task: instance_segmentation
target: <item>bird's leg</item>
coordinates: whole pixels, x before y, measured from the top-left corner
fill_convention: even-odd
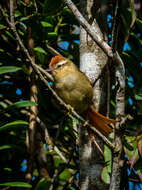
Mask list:
[[[83,127],[87,127],[89,124],[89,120],[87,120],[83,123]]]
[[[74,108],[69,104],[67,104],[67,108],[70,114],[71,111],[71,113],[74,112]]]

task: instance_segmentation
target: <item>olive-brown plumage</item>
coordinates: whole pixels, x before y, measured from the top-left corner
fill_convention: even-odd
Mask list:
[[[89,80],[85,74],[79,71],[79,70],[74,63],[67,59],[63,57],[59,56],[55,56],[51,61],[49,66],[50,66],[54,80],[54,84],[55,90],[60,97],[64,100],[66,104],[69,104],[75,109],[77,113],[81,114],[86,113],[91,121],[92,124],[104,134],[107,135],[112,131],[112,127],[109,126],[110,123],[114,123],[115,121],[104,116],[95,111],[91,106],[92,105],[93,93],[93,89]]]
[[[57,93],[66,103],[71,105],[79,114],[82,113],[91,105],[93,96],[93,91],[90,83],[86,76],[78,70],[76,66],[70,61],[68,61],[68,62],[59,68],[53,71],[53,75],[55,84],[55,89]]]

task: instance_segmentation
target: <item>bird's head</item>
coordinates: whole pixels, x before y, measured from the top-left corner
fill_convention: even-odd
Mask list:
[[[61,56],[56,56],[52,58],[49,65],[49,71],[53,71],[61,68],[65,65],[66,65],[66,64],[68,61],[69,60]]]

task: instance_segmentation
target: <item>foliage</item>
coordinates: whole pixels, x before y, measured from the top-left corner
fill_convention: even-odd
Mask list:
[[[20,49],[14,35],[1,14],[0,17],[0,90],[0,150],[1,154],[0,161],[0,186],[7,186],[11,189],[31,188],[37,190],[49,189],[53,185],[54,189],[69,189],[71,190],[78,189],[78,170],[79,165],[78,146],[76,145],[77,137],[76,129],[78,125],[78,121],[70,115],[64,115],[62,108],[57,108],[55,100],[47,90],[44,85],[39,79],[37,80],[38,94],[38,105],[30,101],[29,64],[27,58]],[[59,51],[63,55],[74,61],[79,66],[79,25],[69,9],[61,1],[51,0],[36,0],[26,1],[18,0],[15,12],[15,22],[17,30],[27,49],[28,31],[31,29],[34,42],[34,53],[36,57],[36,63],[43,68],[48,68],[48,64],[52,56],[46,45],[47,44]],[[142,140],[141,134],[142,120],[141,122],[142,108],[142,90],[141,86],[142,66],[141,58],[142,52],[142,41],[141,37],[142,31],[142,17],[137,18],[135,23],[130,33],[127,47],[124,38],[128,35],[131,23],[134,18],[134,9],[124,4],[124,10],[121,11],[122,23],[124,29],[121,33],[119,41],[125,42],[120,45],[123,49],[122,57],[124,61],[126,70],[126,114],[130,114],[134,117],[134,121],[130,122],[127,127],[126,134],[123,139],[124,145],[124,149],[127,155],[127,161],[124,167],[131,170],[134,168],[137,172],[140,178],[137,179],[142,179],[141,163],[142,157],[142,148],[141,144]],[[48,162],[48,172],[51,179],[43,178],[39,175],[37,165],[34,163],[34,174],[31,185],[27,184],[25,178],[27,170],[27,161],[25,165],[24,160],[28,160],[28,155],[26,145],[26,130],[29,123],[29,107],[34,105],[38,106],[38,116],[45,124],[54,143],[66,159],[67,163],[63,161],[55,149],[51,151],[50,146],[46,141],[46,154]],[[105,183],[109,183],[111,170],[111,154],[109,149],[105,146],[105,157],[106,165],[102,174],[102,178]],[[111,96],[111,112],[115,107],[115,100]],[[108,15],[112,15],[112,5],[108,4]],[[8,4],[1,4],[7,8],[7,13],[9,16]],[[108,26],[108,37],[110,34],[111,27]],[[78,1],[74,1],[76,4],[78,7]],[[112,94],[116,92],[113,90]],[[125,11],[127,9],[127,15]]]

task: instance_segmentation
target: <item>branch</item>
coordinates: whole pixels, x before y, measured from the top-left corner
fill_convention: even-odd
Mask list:
[[[110,186],[109,190],[118,190],[120,189],[121,171],[121,167],[120,167],[122,148],[122,142],[120,133],[121,127],[122,127],[124,123],[125,105],[125,69],[124,65],[122,61],[120,61],[118,65],[115,66],[115,76],[118,83],[118,89],[116,95],[116,118],[117,122],[115,127],[116,127],[114,142],[115,144],[115,151],[117,152],[113,152],[113,153],[112,174]],[[120,6],[121,0],[118,0],[114,3],[116,3],[115,7],[115,11],[113,27],[112,34],[112,46],[114,54],[119,57],[119,55],[116,50],[117,50],[117,43],[119,24]]]
[[[58,100],[59,104],[61,105],[69,112],[75,117],[82,123],[83,123],[83,126],[88,127],[104,141],[111,149],[113,149],[115,148],[113,144],[100,132],[95,128],[86,122],[86,120],[75,112],[73,108],[69,107],[57,94],[52,88],[49,84],[48,82],[43,76],[41,72],[42,72],[42,69],[34,63],[28,51],[25,47],[21,39],[16,30],[15,24],[13,20],[12,18],[12,24],[5,13],[5,12],[1,7],[0,9],[1,11],[6,20],[9,25],[15,36],[17,41],[19,44],[21,48],[24,52],[26,56],[29,60],[35,72],[37,73],[41,80],[48,88],[52,93],[54,97]],[[51,77],[51,79],[52,79],[51,75],[49,78]],[[47,73],[46,73],[47,75],[49,74]]]
[[[4,9],[0,7],[0,9],[2,13],[6,20],[6,21],[10,27],[14,34],[16,38],[16,39],[20,46],[23,51],[30,62],[30,63],[35,71],[35,67],[36,68],[42,72],[42,73],[46,75],[46,76],[49,80],[54,81],[52,76],[47,72],[39,66],[35,64],[30,55],[28,51],[24,45],[21,39],[16,30],[16,29],[13,16],[12,17],[13,13],[11,13],[12,19],[11,17],[11,21],[9,21],[8,16],[6,14]]]
[[[47,128],[46,124],[42,121],[41,121],[39,117],[37,115],[36,120],[36,121],[39,125],[41,129],[45,134],[45,138],[46,142],[49,146],[49,151],[53,151],[54,150],[62,160],[66,163],[68,162],[67,160],[59,149],[55,144],[50,136],[50,135]],[[21,113],[28,115],[31,115],[29,114],[31,113],[26,110],[21,110]]]
[[[104,52],[105,54],[115,62],[118,64],[121,64],[122,60],[120,56],[116,56],[116,54],[113,54],[113,52],[111,48],[100,36],[96,34],[96,31],[95,26],[89,24],[87,21],[82,15],[74,4],[71,0],[62,0],[68,7],[72,12],[80,24],[86,31],[90,36],[98,45]]]
[[[59,52],[52,47],[46,43],[46,46],[49,52],[54,56],[58,55],[62,56]]]
[[[112,32],[112,48],[113,52],[116,52],[117,48],[117,44],[118,42],[117,39],[118,41],[118,36],[119,24],[120,20],[118,18],[120,13],[119,4],[118,0],[117,0],[113,3],[115,4],[114,13],[113,25]]]
[[[54,150],[62,160],[66,163],[68,162],[67,160],[59,149],[52,140],[49,133],[45,123],[44,123],[37,115],[35,119],[36,121],[39,125],[42,131],[45,132],[45,138],[46,142],[49,146],[49,151],[53,151],[53,148]],[[25,116],[30,116],[31,112],[32,111],[30,111],[23,109],[19,111],[22,112],[20,113],[27,115]],[[13,104],[10,100],[6,99],[4,99],[4,103],[5,101],[8,105],[12,105]],[[4,97],[0,96],[0,99]]]
[[[123,125],[124,115],[125,111],[124,112],[125,104],[125,69],[123,63],[120,63],[116,68],[116,78],[118,82],[119,87],[116,94],[116,118],[117,122],[115,126],[116,129],[114,141],[115,145],[115,150],[113,153],[113,159],[112,172],[112,176],[109,190],[119,190],[120,188],[121,171],[120,164],[119,164],[121,160],[122,146],[122,142],[120,134],[121,125]]]
[[[31,182],[34,168],[35,154],[35,150],[39,148],[36,148],[41,146],[37,146],[36,141],[37,132],[36,128],[37,124],[36,122],[36,118],[38,114],[38,110],[37,106],[32,106],[28,109],[30,110],[29,121],[29,126],[27,130],[26,131],[26,135],[27,149],[29,154],[28,163],[28,169],[27,176],[30,176],[27,178],[29,183]],[[30,74],[28,78],[30,86],[30,100],[36,103],[38,102],[38,91],[36,83],[36,78],[32,68],[30,64],[29,68],[29,72]],[[32,34],[30,26],[28,29],[28,45],[29,51],[30,51],[32,55],[31,56],[32,60],[35,61],[35,57],[33,49],[34,49],[34,41],[32,37]],[[10,7],[11,9],[11,6]],[[38,142],[39,144],[39,141]]]

